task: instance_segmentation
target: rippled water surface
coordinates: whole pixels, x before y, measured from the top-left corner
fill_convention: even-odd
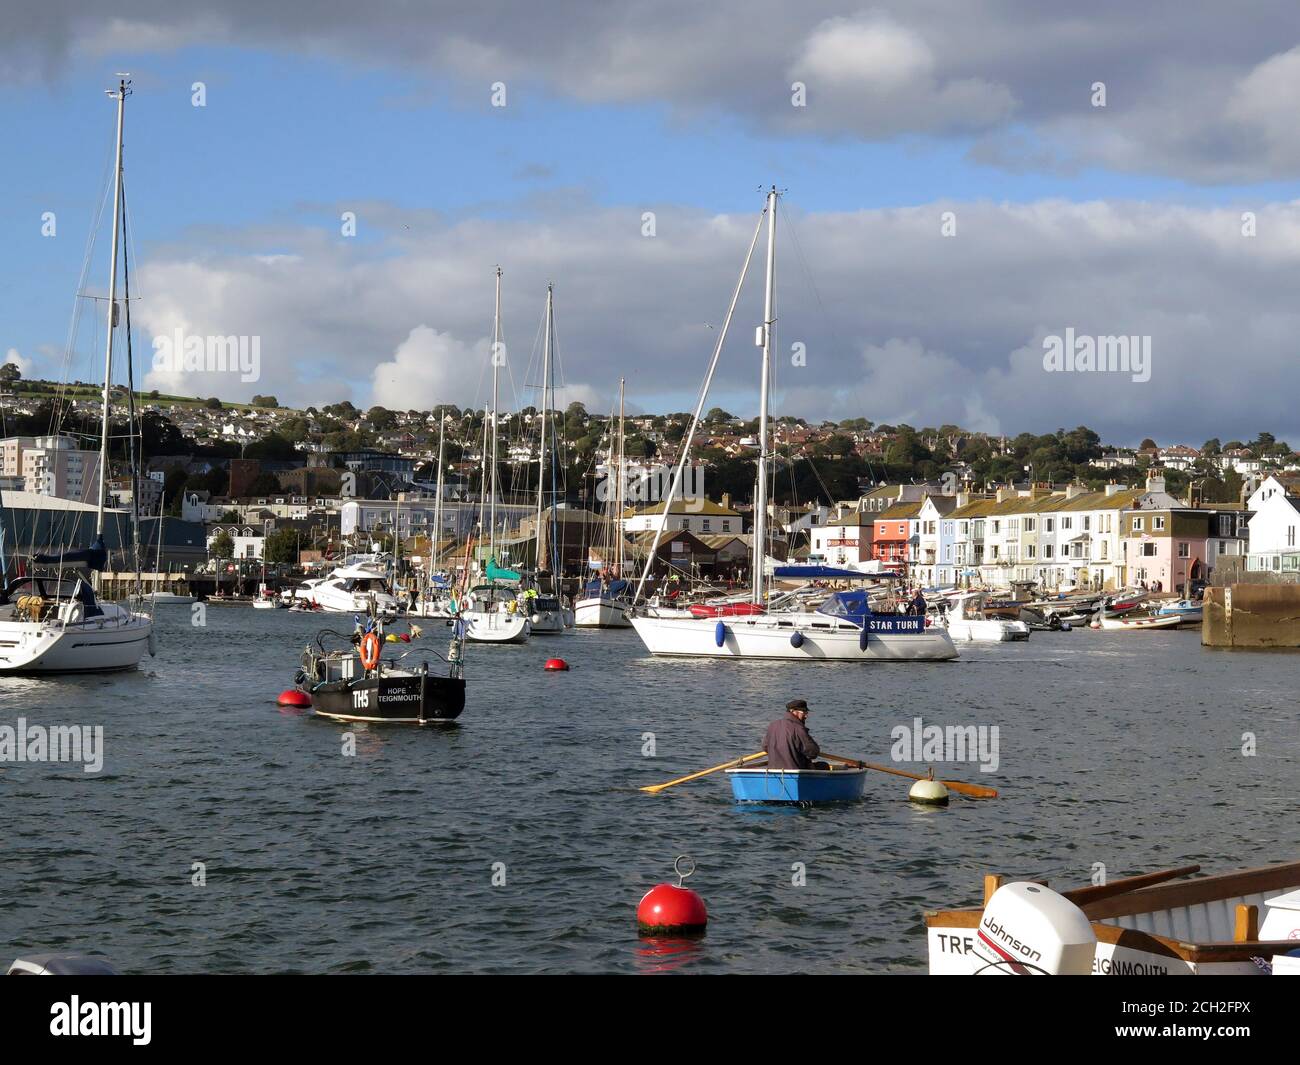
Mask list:
[[[190,628],[187,608],[162,608],[159,655],[131,676],[0,681],[0,723],[103,724],[107,759],[98,776],[68,765],[0,765],[5,824],[0,851],[0,951],[74,949],[106,953],[123,972],[924,971],[924,910],[977,902],[984,872],[1048,878],[1055,886],[1083,884],[1100,861],[1112,878],[1195,861],[1213,873],[1297,856],[1298,655],[1203,651],[1194,632],[1037,634],[1026,644],[965,647],[953,664],[776,664],[651,659],[633,632],[578,631],[516,647],[469,646],[467,709],[455,728],[355,727],[356,756],[341,753],[348,727],[279,710],[274,703],[321,618],[237,607],[210,607],[207,628]],[[888,762],[892,728],[921,715],[926,723],[999,727],[999,769],[947,765],[945,775],[997,786],[1001,798],[932,810],[908,804],[906,780],[872,773],[863,803],[812,809],[735,806],[722,773],[653,797],[635,790],[758,749],[765,725],[795,695],[811,702],[813,733],[828,751]],[[693,855],[711,920],[706,937],[686,945],[644,943],[635,936],[635,904],[681,852]],[[545,674],[543,660],[558,653],[574,664],[569,674]],[[1257,736],[1258,756],[1241,756],[1244,732]],[[206,886],[191,885],[193,862],[206,864]],[[494,863],[504,863],[505,886],[492,885]],[[793,886],[795,862],[806,867],[806,885]],[[644,757],[645,733],[653,733],[656,757]]]

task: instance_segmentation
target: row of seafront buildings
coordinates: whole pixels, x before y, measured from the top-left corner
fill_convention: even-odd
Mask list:
[[[1004,589],[1014,582],[1034,582],[1044,589],[1084,587],[1102,590],[1144,585],[1172,591],[1207,575],[1228,557],[1236,564],[1248,553],[1251,511],[1241,504],[1192,505],[1167,493],[1164,478],[1155,474],[1137,489],[1110,484],[1096,493],[1083,486],[1004,488],[991,497],[974,497],[966,491],[945,495],[928,486],[896,486],[865,495],[857,507],[812,530],[811,557],[838,566],[874,560],[924,586],[980,584]]]

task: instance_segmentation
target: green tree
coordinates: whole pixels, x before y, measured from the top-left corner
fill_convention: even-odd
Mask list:
[[[0,384],[8,386],[12,386],[16,382],[21,379],[21,372],[19,368],[15,363],[7,362],[0,366]]]
[[[269,564],[297,563],[298,556],[299,535],[296,530],[286,528],[272,531],[265,539],[263,550],[263,560]]]
[[[275,396],[268,396],[256,395],[252,398],[251,405],[260,408],[278,408],[280,405]]]
[[[366,420],[375,431],[383,432],[395,428],[397,424],[397,417],[396,413],[382,406],[374,406],[366,413]]]
[[[207,409],[214,410],[219,410],[223,409],[223,404],[220,398],[214,396],[207,399],[204,405]]]
[[[209,553],[216,559],[223,560],[233,558],[235,547],[233,540],[227,531],[221,530],[214,538],[209,547]]]

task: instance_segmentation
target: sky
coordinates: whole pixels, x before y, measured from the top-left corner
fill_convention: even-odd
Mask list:
[[[130,72],[125,151],[136,380],[165,392],[245,400],[262,393],[299,407],[342,400],[407,409],[488,402],[494,268],[503,268],[503,407],[536,402],[545,286],[554,283],[560,398],[607,412],[625,378],[629,411],[691,410],[770,185],[779,188],[773,413],[1015,433],[1090,425],[1112,444],[1248,439],[1265,429],[1300,446],[1295,394],[1300,262],[1299,12],[1286,3],[1108,2],[1074,5],[985,0],[791,4],[769,0],[516,4],[171,2],[120,0],[109,11],[60,2],[8,13],[0,50],[0,109],[10,149],[0,170],[0,357],[29,375],[94,381],[101,373],[109,227],[100,215],[112,169],[115,73]],[[763,240],[726,342],[709,403],[749,417],[758,411]],[[195,370],[157,360],[155,338],[238,337],[257,342],[256,374]],[[1086,361],[1050,365],[1045,353],[1066,336],[1081,353],[1121,336],[1144,363],[1090,370]]]

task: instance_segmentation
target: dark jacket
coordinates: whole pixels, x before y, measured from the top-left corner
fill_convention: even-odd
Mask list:
[[[769,767],[775,769],[811,769],[814,760],[820,753],[820,747],[811,736],[806,726],[788,712],[784,717],[771,723],[765,733],[763,747],[767,754]]]

